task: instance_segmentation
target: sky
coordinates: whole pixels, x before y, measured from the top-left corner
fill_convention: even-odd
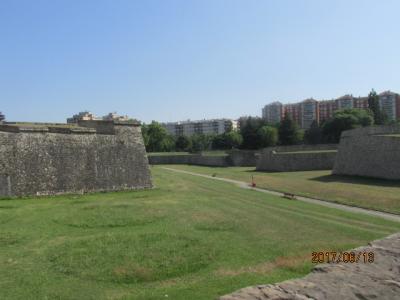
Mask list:
[[[0,109],[10,121],[65,122],[66,118],[86,109],[100,116],[114,111],[147,122],[154,120],[161,122],[213,118],[237,118],[245,115],[260,116],[263,105],[279,100],[284,103],[294,103],[310,97],[317,99],[330,99],[349,94],[366,96],[373,87],[378,93],[387,89],[400,93],[400,22],[398,16],[400,1],[340,0],[158,0],[0,0]]]

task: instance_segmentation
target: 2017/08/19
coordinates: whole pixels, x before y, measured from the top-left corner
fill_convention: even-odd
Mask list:
[[[312,252],[312,263],[341,263],[339,262],[348,263],[373,263],[375,259],[375,256],[373,252],[341,252],[329,251],[325,252],[319,251],[321,252]]]

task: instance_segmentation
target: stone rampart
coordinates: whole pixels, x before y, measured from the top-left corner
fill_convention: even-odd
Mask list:
[[[96,123],[82,122],[77,126],[69,126],[65,124],[6,124],[0,125],[0,197],[32,195],[41,195],[83,192],[150,188],[152,185],[149,167],[139,124],[127,122],[123,123],[115,123],[111,121],[99,121]]]
[[[300,279],[290,280],[275,284],[263,285],[245,288],[228,295],[221,297],[220,300],[263,300],[272,299],[299,300],[312,299],[325,300],[348,299],[362,299],[366,300],[373,299],[398,299],[400,294],[400,285],[399,281],[400,275],[400,234],[398,233],[384,239],[372,242],[367,246],[358,248],[350,251],[361,254],[361,262],[355,263],[337,263],[323,264],[315,266],[311,273],[305,277]],[[374,253],[374,261],[364,263],[363,253]]]
[[[332,169],[334,164],[337,148],[337,144],[325,144],[321,145],[306,145],[286,146],[282,146],[266,148],[263,150],[258,161],[256,169],[260,171],[273,171],[282,172],[297,171],[320,170],[325,170]]]
[[[231,150],[227,151],[227,155],[222,156],[218,156],[198,154],[169,155],[166,153],[163,155],[149,155],[149,163],[153,165],[162,164],[187,164],[192,165],[213,166],[217,167],[240,166],[255,166],[259,156],[259,152],[251,150]]]
[[[235,166],[250,167],[255,166],[257,165],[257,161],[259,158],[260,151],[254,150],[230,150],[229,152],[228,150],[229,161],[231,166]]]
[[[339,175],[352,175],[370,177],[394,180],[400,180],[400,126],[383,126],[369,127],[351,130],[343,132],[341,138],[338,153],[332,173]]]
[[[197,165],[206,166],[225,167],[229,166],[229,162],[226,156],[209,156],[198,154],[185,154],[181,155],[152,155],[148,157],[150,165],[165,164],[180,164]]]

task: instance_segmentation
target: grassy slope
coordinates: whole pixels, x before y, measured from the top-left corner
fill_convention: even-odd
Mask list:
[[[210,299],[248,285],[276,282],[303,275],[312,267],[310,260],[312,251],[325,250],[342,250],[361,245],[399,230],[400,224],[275,197],[252,191],[240,189],[230,184],[186,175],[176,174],[153,166],[152,170],[157,188],[149,191],[106,193],[77,196],[65,196],[7,200],[0,200],[0,299],[166,299],[165,294],[170,299]]]
[[[331,171],[276,172],[258,172],[254,171],[254,167],[240,167],[220,168],[179,165],[175,165],[170,167],[196,172],[209,175],[214,174],[221,177],[230,178],[243,181],[250,182],[253,174],[258,187],[293,193],[299,195],[307,196],[330,201],[395,213],[400,214],[400,182],[358,177],[343,176],[331,175]]]

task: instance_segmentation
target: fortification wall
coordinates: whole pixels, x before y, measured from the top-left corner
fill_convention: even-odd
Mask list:
[[[339,175],[353,175],[386,179],[395,180],[400,180],[400,126],[378,126],[374,127],[362,128],[343,132],[341,138],[338,153],[332,173]]]
[[[166,155],[148,156],[149,163],[153,165],[162,164],[182,164],[197,165],[208,166],[225,167],[230,166],[226,156],[205,156],[198,154],[188,154],[186,155]]]
[[[96,125],[88,123],[70,127],[36,125],[0,125],[0,196],[46,195],[51,194],[83,192],[149,188],[152,186],[150,172],[140,128],[137,124],[127,123],[100,122]]]
[[[233,166],[240,166],[247,167],[256,166],[257,162],[259,158],[260,151],[252,150],[232,150],[228,152],[230,165]]]
[[[260,171],[277,171],[282,172],[297,171],[320,170],[325,170],[332,169],[335,161],[337,146],[336,144],[325,144],[323,145],[307,145],[285,146],[271,147],[263,150],[258,161],[256,169]]]
[[[215,156],[196,154],[170,155],[153,155],[149,156],[149,163],[153,165],[162,164],[185,164],[194,165],[213,166],[217,167],[240,166],[256,166],[257,161],[259,157],[259,151],[247,150],[232,150],[228,151],[228,155],[224,156]]]

